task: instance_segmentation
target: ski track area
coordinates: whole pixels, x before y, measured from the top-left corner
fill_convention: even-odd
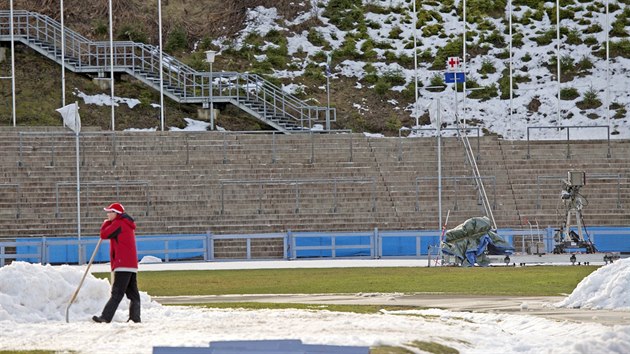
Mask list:
[[[208,347],[209,342],[232,340],[299,339],[306,344],[376,346],[381,345],[403,346],[414,341],[438,342],[464,353],[497,353],[565,354],[630,353],[630,326],[554,320],[528,315],[525,303],[518,314],[496,313],[456,312],[439,309],[392,311],[381,310],[379,314],[362,314],[335,312],[324,310],[273,310],[209,309],[180,306],[164,306],[152,300],[150,294],[142,292],[142,323],[127,323],[128,301],[123,300],[112,323],[102,324],[91,322],[92,315],[99,314],[109,297],[110,283],[88,274],[76,300],[70,308],[69,323],[65,321],[66,306],[85,272],[86,266],[56,266],[14,262],[0,269],[0,350],[51,350],[59,352],[88,353],[152,353],[153,346],[187,346]],[[580,282],[574,291],[560,302],[548,304],[550,311],[559,307],[578,308],[582,311],[601,309],[630,312],[630,257],[601,267]],[[197,265],[190,263],[190,268],[178,263],[177,269],[196,269]],[[272,268],[281,262],[269,262],[266,266]],[[423,353],[417,349],[406,347],[412,352]],[[411,266],[402,259],[400,266]],[[353,261],[358,267],[362,261]]]

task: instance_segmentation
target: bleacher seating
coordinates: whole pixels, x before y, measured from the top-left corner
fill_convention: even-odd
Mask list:
[[[211,232],[215,234],[260,233],[294,231],[350,231],[374,229],[397,230],[438,229],[438,208],[437,151],[435,138],[377,138],[356,134],[302,134],[282,135],[209,132],[102,132],[86,129],[80,143],[81,231],[82,235],[96,235],[104,216],[101,208],[113,201],[120,201],[137,221],[139,234],[178,234]],[[587,225],[621,226],[630,224],[630,188],[630,141],[613,141],[609,158],[607,141],[571,141],[568,159],[566,142],[542,141],[508,141],[490,136],[479,139],[478,164],[498,227],[519,227],[536,222],[542,227],[559,225],[558,207],[561,181],[570,169],[586,171],[587,185],[581,190],[589,203],[583,213]],[[4,128],[0,129],[2,172],[0,176],[0,237],[76,235],[77,217],[75,137],[60,128]],[[442,138],[442,216],[450,209],[449,225],[456,225],[471,217],[484,214],[461,143],[456,137]],[[277,253],[278,245],[270,245],[270,249]],[[478,141],[475,136],[471,141],[474,149]]]

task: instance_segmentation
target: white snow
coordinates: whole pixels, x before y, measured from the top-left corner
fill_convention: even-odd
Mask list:
[[[112,106],[112,100],[111,95],[104,94],[88,95],[80,91],[76,90],[75,95],[83,99],[85,104],[92,104],[100,106]],[[129,108],[133,109],[137,105],[141,103],[140,100],[132,98],[123,98],[114,96],[113,102],[114,106],[119,106],[120,103],[127,104]]]
[[[416,340],[437,342],[457,349],[462,353],[544,353],[557,354],[630,353],[630,326],[558,321],[527,315],[527,304],[521,305],[521,314],[455,312],[438,309],[403,311],[382,311],[378,314],[337,313],[326,310],[269,310],[213,309],[160,305],[142,291],[142,324],[127,323],[128,302],[124,298],[111,325],[91,322],[91,316],[100,313],[109,296],[109,282],[88,274],[76,300],[70,308],[70,323],[65,323],[65,312],[68,302],[85,271],[85,266],[53,266],[15,262],[0,269],[0,350],[39,349],[85,353],[152,353],[152,346],[208,346],[209,341],[228,340],[280,339],[299,339],[308,344],[355,345],[365,346],[386,345],[402,345]],[[555,306],[615,309],[621,311],[630,311],[626,296],[630,288],[630,257],[602,267],[583,280],[571,295]],[[172,267],[167,264],[141,264],[140,277],[145,266],[160,269],[183,269],[223,263],[181,263]],[[254,262],[264,268],[272,268],[279,264],[308,267],[316,262],[285,262]],[[363,266],[363,260],[343,260],[343,266]],[[409,260],[400,260],[402,266],[413,266]],[[99,265],[102,272],[108,265]]]
[[[207,129],[210,125],[210,123],[203,121],[193,119],[189,118],[185,118],[183,119],[187,122],[187,126],[184,128],[171,127],[169,131],[206,131]]]
[[[403,11],[365,12],[366,22],[378,24],[374,29],[368,25],[367,33],[375,43],[388,43],[393,49],[374,48],[378,59],[371,64],[380,75],[390,71],[400,71],[407,82],[406,87],[412,89],[417,75],[419,82],[419,102],[400,102],[391,109],[409,112],[410,117],[418,117],[426,113],[428,104],[440,100],[442,122],[454,128],[455,114],[476,126],[483,127],[508,139],[527,139],[527,127],[610,126],[611,138],[630,139],[630,120],[627,112],[623,118],[614,118],[615,110],[606,111],[606,101],[626,107],[630,104],[630,70],[630,60],[620,56],[612,58],[607,66],[606,61],[595,56],[597,48],[583,44],[568,44],[563,36],[560,57],[569,57],[576,63],[585,57],[594,63],[588,74],[562,83],[560,88],[576,88],[581,96],[573,100],[562,100],[558,103],[558,83],[555,74],[549,71],[550,61],[556,54],[556,39],[546,45],[538,45],[533,39],[555,28],[548,16],[544,15],[540,21],[533,20],[528,26],[519,22],[527,11],[537,11],[525,5],[513,6],[514,21],[512,31],[514,36],[523,35],[523,45],[512,47],[513,77],[526,77],[528,82],[518,82],[512,101],[496,97],[483,101],[466,97],[460,92],[456,97],[452,83],[442,92],[431,92],[426,89],[434,75],[442,76],[446,67],[436,70],[430,68],[432,63],[419,62],[417,70],[404,68],[395,61],[385,61],[386,51],[413,58],[414,49],[407,44],[413,43],[414,23],[411,1],[395,0],[364,0],[363,3],[387,9],[407,8]],[[302,70],[289,72],[283,67],[274,68],[274,76],[278,78],[294,78],[303,74],[307,63],[321,64],[311,58],[320,52],[327,54],[342,47],[347,35],[357,35],[358,29],[340,30],[322,15],[329,0],[311,1],[312,10],[307,8],[292,21],[280,17],[275,8],[257,7],[248,11],[247,25],[234,42],[227,37],[216,43],[222,48],[241,47],[250,32],[264,36],[273,28],[287,35],[289,56],[301,49],[308,57],[299,65]],[[443,18],[443,33],[423,35],[421,27],[417,32],[417,53],[429,52],[432,56],[451,39],[463,36],[463,19],[453,10],[445,14],[441,1],[434,4],[421,4],[418,10],[433,11]],[[488,53],[469,58],[464,69],[468,80],[474,80],[481,86],[497,85],[503,71],[510,67],[509,61],[498,56],[508,49],[490,46]],[[589,24],[599,24],[603,30],[592,34],[604,47],[606,22],[605,13],[588,9],[599,3],[587,2],[575,11],[575,17],[562,19],[562,27],[579,30],[582,41],[590,35],[584,34],[588,26],[579,22],[584,18],[591,18]],[[348,59],[338,63],[333,62],[331,88],[341,76],[360,80],[365,77],[365,60]],[[491,29],[480,30],[478,23],[468,23],[470,35],[467,39],[478,45],[479,36],[489,36],[494,29],[502,34],[506,44],[510,41],[504,18],[487,17]],[[314,45],[307,40],[306,31],[294,34],[286,27],[297,25],[316,16],[321,24],[311,28],[319,33],[331,49]],[[607,139],[606,128],[586,129],[570,128],[571,139]],[[531,139],[566,140],[566,129],[530,129]],[[583,99],[585,92],[594,89],[603,105],[592,109],[579,109],[575,104]],[[362,102],[348,102],[360,114],[381,102],[372,102],[364,108]],[[485,75],[479,72],[484,61],[491,61],[496,71]],[[619,17],[624,10],[623,6],[610,13],[610,23]],[[540,108],[531,110],[527,106],[534,100],[540,100]],[[375,87],[357,82],[356,89],[371,90]],[[396,39],[388,38],[395,27],[401,31]],[[434,131],[422,131],[412,135],[435,135]],[[361,53],[361,46],[365,40],[357,40],[356,50]],[[400,91],[405,86],[395,86],[391,90]],[[308,96],[312,88],[305,88],[304,93]],[[461,1],[455,1],[455,7],[461,7]],[[610,41],[615,42],[621,38],[612,37]],[[427,24],[439,24],[435,19]]]

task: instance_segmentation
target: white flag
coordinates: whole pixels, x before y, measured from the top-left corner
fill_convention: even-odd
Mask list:
[[[79,133],[81,129],[81,122],[80,117],[78,111],[79,107],[77,103],[67,105],[63,107],[55,110],[62,115],[64,125],[74,131],[75,133]]]

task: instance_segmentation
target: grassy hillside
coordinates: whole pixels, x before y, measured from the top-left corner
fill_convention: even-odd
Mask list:
[[[420,96],[417,115],[421,125],[430,123],[426,104],[437,96],[450,98],[449,90],[427,88],[444,84],[442,74],[447,56],[462,56],[462,1],[417,1],[417,22],[414,18],[411,0],[314,0],[305,2],[261,0],[228,1],[210,0],[162,0],[164,49],[197,70],[207,70],[204,51],[208,49],[220,50],[213,68],[217,71],[246,71],[261,74],[278,85],[293,85],[297,96],[315,105],[327,105],[323,64],[329,54],[332,58],[331,105],[337,108],[338,120],[332,127],[397,135],[399,127],[413,125],[414,82],[413,28],[416,24]],[[601,86],[606,50],[604,41],[606,32],[610,38],[611,76],[626,78],[625,64],[630,56],[630,13],[629,0],[622,0],[609,4],[610,27],[606,30],[603,18],[606,9],[603,3],[595,0],[562,0],[560,10],[562,105],[561,117],[564,124],[606,123],[606,94]],[[558,59],[555,55],[556,13],[554,1],[515,0],[512,6],[514,74],[513,89],[515,102],[514,110],[518,120],[534,124],[552,124],[557,105],[555,95],[537,92],[536,86],[556,87]],[[467,84],[470,106],[470,124],[483,126],[485,133],[504,134],[488,119],[505,114],[509,97],[507,4],[506,0],[468,0],[467,5],[467,24],[466,42],[470,75]],[[50,111],[58,106],[59,69],[27,50],[21,50],[17,75],[20,82],[18,115],[25,124],[51,124]],[[157,10],[155,0],[113,0],[115,39],[157,44]],[[95,41],[108,39],[108,0],[89,1],[65,0],[65,24]],[[116,96],[141,99],[143,106],[132,109],[120,108],[120,128],[133,127],[140,128],[155,127],[160,112],[149,104],[159,102],[158,94],[124,78],[117,88]],[[231,130],[265,128],[236,109],[220,106],[222,112],[217,124]],[[623,87],[613,87],[610,104],[614,132],[628,123],[627,98],[622,95]],[[14,0],[15,8],[37,11],[59,19],[59,2],[50,0]],[[184,126],[183,117],[196,118],[196,107],[167,102],[167,126]],[[108,107],[84,107],[86,123],[107,126]],[[102,93],[84,77],[69,75],[68,92]],[[5,124],[10,96],[7,81],[2,81],[5,105],[0,107],[0,121]],[[248,18],[248,9],[273,8],[271,23],[261,12]],[[0,64],[0,72],[7,73],[7,62]],[[43,86],[50,97],[39,97]]]

